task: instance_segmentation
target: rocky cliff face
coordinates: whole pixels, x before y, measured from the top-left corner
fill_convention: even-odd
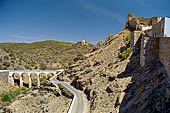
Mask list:
[[[97,50],[87,55],[84,60],[81,60],[70,66],[63,75],[58,76],[59,80],[69,81],[74,87],[84,92],[87,96],[87,97],[91,104],[91,113],[103,113],[110,112],[117,113],[115,112],[126,113],[141,113],[145,112],[150,113],[158,113],[156,112],[164,113],[168,113],[170,109],[168,107],[170,102],[168,99],[169,94],[167,90],[169,86],[166,81],[164,77],[165,72],[164,68],[158,59],[152,60],[154,61],[142,68],[140,66],[140,39],[136,42],[135,46],[135,50],[130,55],[130,56],[125,59],[120,59],[120,53],[126,50],[130,45],[126,42],[128,35],[132,32],[126,29],[119,33],[109,40],[105,42],[104,46]]]
[[[169,85],[165,79],[164,77],[165,71],[163,66],[158,59],[150,65],[146,65],[145,67],[141,68],[136,68],[135,72],[131,73],[132,79],[132,83],[126,91],[125,90],[126,93],[120,107],[120,113],[163,113],[169,113],[170,111],[170,102],[168,98],[168,92]]]

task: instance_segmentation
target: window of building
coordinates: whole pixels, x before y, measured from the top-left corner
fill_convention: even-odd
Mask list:
[[[162,28],[162,34],[164,34],[164,28]]]

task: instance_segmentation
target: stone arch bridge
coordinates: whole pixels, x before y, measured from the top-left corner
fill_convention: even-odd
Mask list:
[[[40,86],[40,74],[45,74],[45,75],[47,79],[47,75],[50,74],[56,75],[58,72],[61,72],[61,70],[1,70],[0,72],[7,72],[8,74],[8,83],[13,86],[14,86],[14,74],[18,74],[19,76],[19,83],[20,87],[23,87],[23,74],[28,74],[28,87],[31,88],[32,86],[32,82],[31,75],[34,74],[37,76],[37,86]]]

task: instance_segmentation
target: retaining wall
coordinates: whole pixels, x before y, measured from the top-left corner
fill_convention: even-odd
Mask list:
[[[9,72],[0,72],[0,80],[6,83],[8,83]]]

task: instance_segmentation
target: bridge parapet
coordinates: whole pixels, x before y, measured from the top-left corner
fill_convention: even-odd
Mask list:
[[[59,72],[64,71],[62,70],[0,70],[0,72],[9,72],[8,79],[8,83],[12,85],[13,87],[14,85],[14,74],[17,74],[15,73],[19,74],[20,86],[21,87],[23,87],[23,76],[21,75],[25,74],[29,74],[28,75],[29,88],[33,87],[32,86],[32,83],[31,74],[36,74],[37,76],[37,86],[40,86],[40,74],[45,74],[46,77],[46,79],[48,74],[52,74],[56,75],[58,71]]]

